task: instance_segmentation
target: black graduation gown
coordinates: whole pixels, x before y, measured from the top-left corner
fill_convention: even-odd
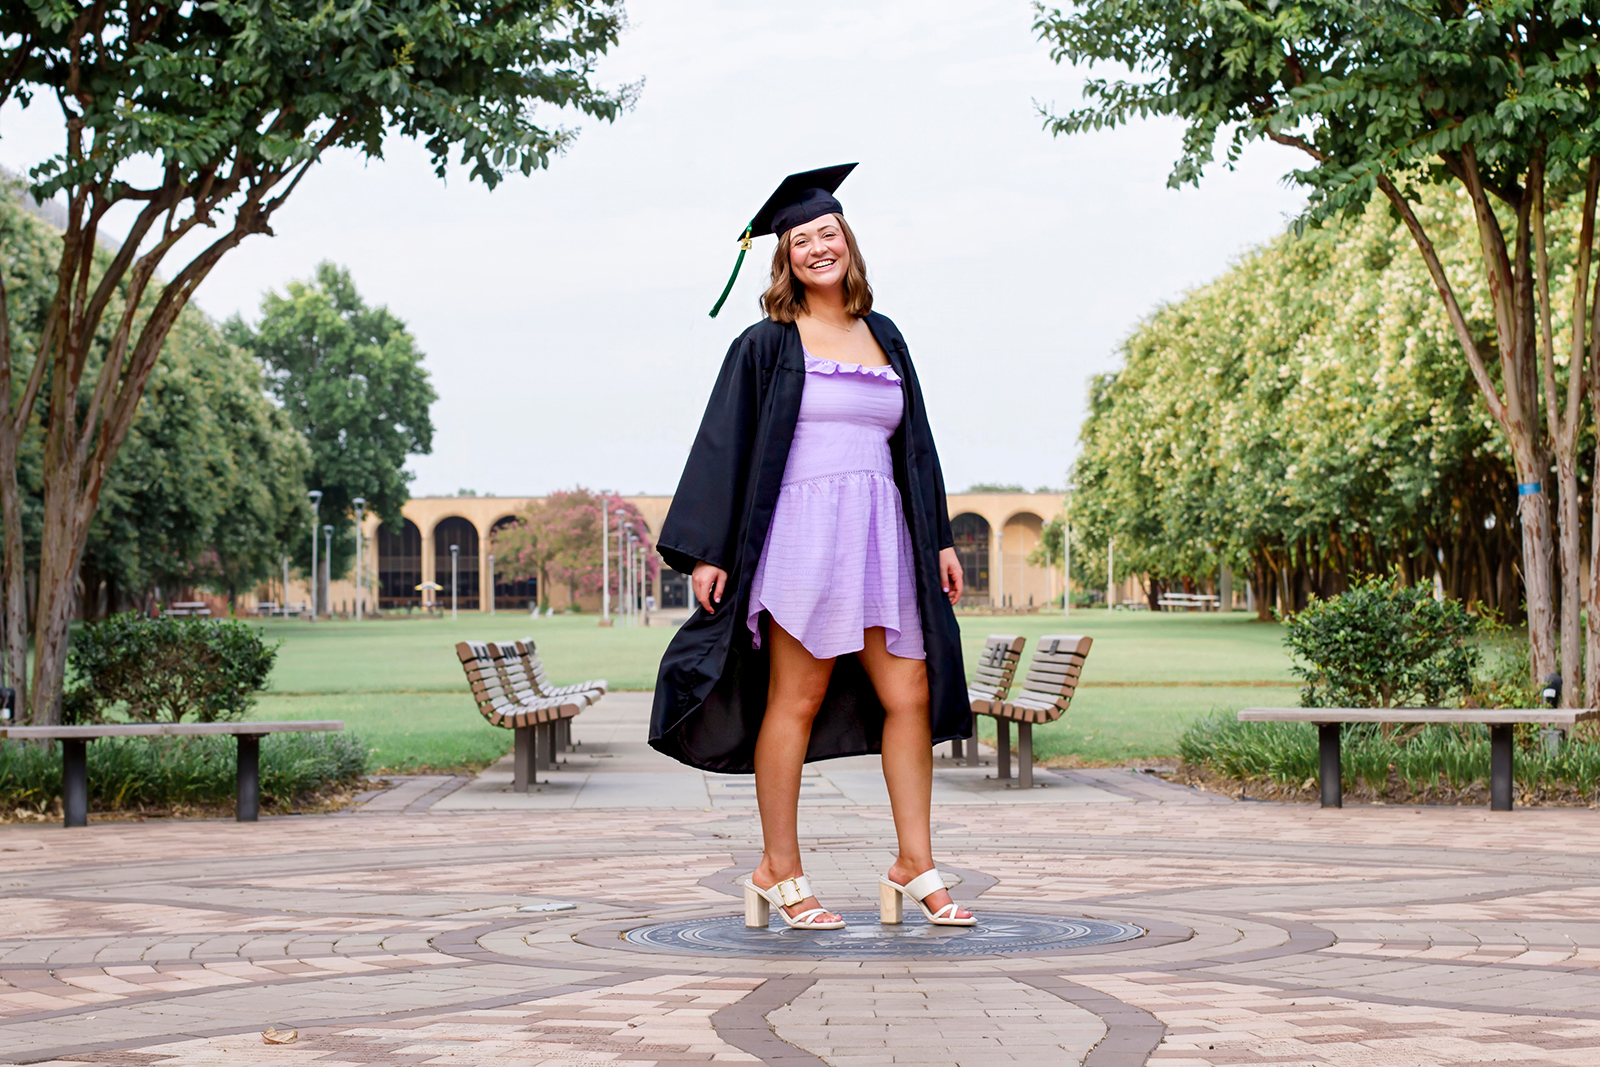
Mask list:
[[[752,581],[780,489],[806,378],[799,328],[768,319],[751,327],[732,343],[657,543],[665,563],[687,575],[702,560],[729,572],[722,603],[709,615],[697,606],[669,644],[658,673],[649,740],[653,747],[689,765],[715,772],[750,773],[767,696],[769,666],[766,643],[754,649],[746,620]],[[939,551],[953,545],[944,484],[916,375],[903,336],[888,318],[872,312],[865,320],[903,382],[904,417],[890,441],[895,476],[910,533],[930,693],[930,718],[934,742],[970,737],[971,721],[957,620],[940,584]],[[880,752],[884,711],[856,655],[839,656],[810,740],[806,761]]]

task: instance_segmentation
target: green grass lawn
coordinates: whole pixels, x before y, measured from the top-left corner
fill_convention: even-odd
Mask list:
[[[651,689],[660,655],[674,632],[670,627],[601,629],[592,615],[532,619],[519,613],[470,614],[457,619],[420,618],[358,622],[269,621],[258,624],[282,644],[270,684],[253,717],[291,719],[338,718],[367,742],[375,768],[392,771],[481,766],[510,750],[511,732],[488,726],[477,713],[453,647],[459,640],[505,640],[533,636],[555,683],[605,677],[614,689]],[[1168,757],[1175,753],[1178,735],[1189,721],[1212,710],[1297,702],[1279,627],[1243,615],[1083,612],[1070,616],[963,616],[960,621],[969,664],[990,632],[1026,635],[1029,655],[1042,634],[1088,634],[1096,640],[1069,715],[1035,733],[1038,754],[1095,763]]]

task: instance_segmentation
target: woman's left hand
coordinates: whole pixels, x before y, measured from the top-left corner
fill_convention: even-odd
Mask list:
[[[942,587],[952,605],[956,605],[959,601],[964,587],[964,575],[955,550],[951,547],[941,550],[939,559]]]

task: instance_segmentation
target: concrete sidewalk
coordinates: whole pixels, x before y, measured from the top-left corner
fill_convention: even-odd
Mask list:
[[[657,810],[698,810],[751,807],[755,803],[753,775],[713,775],[685,766],[652,750],[647,743],[651,693],[614,692],[573,720],[573,735],[578,750],[562,754],[559,770],[539,773],[540,783],[525,794],[513,793],[511,757],[507,756],[475,778],[448,790],[441,780],[427,789],[447,791],[425,797],[420,786],[407,781],[407,807],[414,811],[418,800],[427,800],[427,809],[436,812],[546,810],[582,808],[649,808]],[[1213,798],[1133,771],[1058,772],[1037,768],[1035,789],[1023,791],[995,777],[995,750],[983,745],[981,767],[971,768],[942,756],[935,761],[934,805],[1013,805],[1112,804],[1154,800],[1212,802]],[[804,803],[868,806],[889,804],[877,756],[866,756],[807,764],[801,783]],[[396,810],[377,797],[378,810]]]

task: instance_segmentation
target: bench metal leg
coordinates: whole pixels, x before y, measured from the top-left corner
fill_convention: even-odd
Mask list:
[[[1027,722],[1018,722],[1018,784],[1020,788],[1031,789],[1033,785],[1033,767],[1032,724]]]
[[[557,752],[572,753],[573,747],[571,736],[572,718],[564,718],[557,721]]]
[[[978,716],[974,712],[971,716],[971,738],[966,742],[965,753],[965,762],[968,767],[979,767]]]
[[[63,767],[63,806],[65,827],[82,827],[87,825],[88,800],[87,795],[87,762],[86,758],[87,740],[79,739],[62,739]]]
[[[1490,785],[1491,811],[1513,811],[1514,752],[1513,727],[1509,724],[1495,724],[1490,726],[1491,752]]]
[[[535,740],[534,736],[535,726],[523,726],[514,729],[514,738],[513,765],[514,769],[513,792],[524,793],[528,792],[530,783],[537,783],[534,761]]]
[[[542,724],[536,728],[536,765],[539,770],[554,770],[556,762],[554,748],[554,743],[556,726],[554,721]]]
[[[1011,724],[1009,720],[996,717],[996,778],[1009,780],[1011,776]]]
[[[953,760],[959,760],[963,758],[963,742],[959,739],[955,739],[950,742],[949,757]]]
[[[1322,807],[1342,808],[1341,724],[1337,723],[1317,723],[1319,738],[1319,769]]]
[[[236,820],[242,822],[258,822],[260,795],[259,758],[261,736],[252,734],[237,734],[236,738],[237,744],[236,771]]]

